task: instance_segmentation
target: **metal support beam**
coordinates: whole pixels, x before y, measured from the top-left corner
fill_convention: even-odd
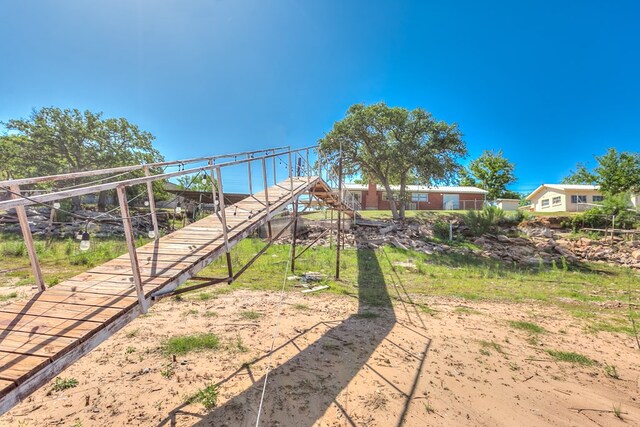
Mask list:
[[[296,250],[297,231],[298,219],[298,199],[293,204],[293,220],[292,241],[290,269],[293,274],[295,270]]]
[[[209,162],[210,177],[212,186],[212,200],[214,208],[214,214],[217,214],[219,210],[219,206],[216,202],[217,198],[216,193],[216,188],[214,176],[215,174],[215,170],[213,166],[213,162],[211,159]]]
[[[341,219],[342,207],[342,182],[343,178],[342,173],[343,173],[342,162],[342,151],[340,151],[339,165],[338,176],[338,200],[339,204],[337,218],[338,222],[337,229],[337,239],[336,246],[337,250],[336,255],[336,273],[335,275],[336,279],[340,279],[340,261],[341,239],[342,217]]]
[[[216,173],[219,196],[220,216],[222,224],[226,256],[229,277],[233,276],[232,266],[230,254],[230,249],[228,235],[228,229],[226,217],[225,203],[223,190],[223,186],[221,172],[221,168],[218,166],[216,169]]]
[[[34,276],[35,282],[40,292],[44,291],[46,288],[43,278],[32,235],[28,221],[25,206],[17,206],[16,211],[25,244],[30,262],[31,268]],[[20,187],[17,185],[11,185],[10,189],[12,193],[11,196],[12,199],[20,199]]]
[[[320,234],[310,243],[298,254],[295,257],[296,259],[300,257],[319,240],[328,233],[332,231],[330,227]]]
[[[307,181],[308,185],[310,183],[311,173],[311,167],[309,161],[309,149],[307,149],[306,152],[306,161],[307,177]]]
[[[133,279],[141,311],[146,314],[148,308],[148,304],[145,297],[143,286],[135,244],[135,240],[133,232],[132,223],[129,211],[125,185],[116,188],[118,197],[128,251],[131,263]]]
[[[266,165],[266,160],[263,158],[261,162],[262,163],[263,179],[265,197],[266,209],[266,217],[270,219],[270,204],[268,190],[267,174]],[[271,222],[269,219],[267,222],[268,235],[269,239],[272,239],[272,233]]]
[[[249,195],[251,196],[253,195],[252,182],[251,163],[252,154],[247,154],[247,159],[248,159],[247,163],[248,173],[248,177]]]
[[[153,184],[150,180],[146,184],[148,196],[148,200],[152,223],[153,228],[155,236],[155,240],[158,240],[160,237],[159,229],[156,211],[155,199],[153,189]],[[148,166],[145,166],[144,170],[145,176],[150,176],[150,171]]]

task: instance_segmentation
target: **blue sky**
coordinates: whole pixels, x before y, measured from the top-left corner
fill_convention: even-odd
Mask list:
[[[543,182],[558,182],[579,160],[594,164],[593,157],[612,145],[620,150],[637,150],[640,127],[640,1],[538,1],[534,2],[492,1],[270,1],[14,1],[0,0],[0,121],[27,116],[34,107],[53,106],[103,111],[106,116],[124,117],[157,136],[157,146],[168,160],[278,145],[306,146],[314,143],[341,118],[350,104],[382,101],[407,108],[424,107],[440,119],[460,124],[472,159],[486,149],[502,150],[515,164],[519,181],[511,188],[527,192]]]

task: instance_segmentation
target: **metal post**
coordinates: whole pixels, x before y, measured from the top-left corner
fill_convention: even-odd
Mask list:
[[[16,207],[16,211],[30,262],[35,281],[40,292],[44,291],[46,288],[42,275],[40,266],[27,217],[25,207],[21,205]],[[20,199],[20,189],[18,185],[11,185],[10,189],[12,193],[11,199]]]
[[[123,224],[124,231],[130,259],[135,288],[142,313],[146,313],[148,309],[148,304],[145,297],[135,244],[131,218],[130,215],[128,205],[125,186],[118,186],[116,189],[118,197]]]
[[[273,177],[274,185],[278,184],[277,183],[277,172],[276,174],[277,167],[276,160],[276,156],[274,156],[273,158],[272,156],[273,164]]]
[[[212,183],[212,201],[214,208],[214,214],[218,213],[219,209],[218,210],[218,206],[216,203],[216,190],[214,177],[215,171],[213,165],[213,161],[209,159],[208,163],[210,167],[209,169],[210,171],[210,176]]]
[[[155,238],[157,240],[160,238],[158,222],[157,218],[155,200],[153,190],[153,183],[150,181],[146,183],[148,196],[148,200],[149,206]],[[150,176],[149,166],[144,167],[145,176]]]
[[[306,149],[306,159],[307,177],[307,181],[308,185],[310,183],[311,173],[311,168],[309,162],[309,149]]]
[[[338,179],[338,214],[337,239],[336,246],[337,250],[336,255],[336,279],[340,279],[340,260],[341,238],[342,218],[341,220],[342,206],[342,152],[340,152],[339,162]]]
[[[221,215],[220,215],[223,231],[224,242],[225,246],[226,256],[229,278],[229,283],[231,283],[232,278],[233,274],[228,237],[228,231],[226,217],[224,196],[223,189],[221,171],[220,167],[216,167],[216,173],[218,189],[218,195],[220,210]]]
[[[270,206],[268,190],[268,186],[266,166],[266,162],[264,158],[262,158],[262,166],[263,174],[264,188],[266,208],[267,227],[268,231],[268,235],[269,239],[272,239],[272,233],[271,222],[269,218],[270,212]]]
[[[318,171],[318,175],[321,180],[322,178],[322,155],[320,150],[318,149],[317,155]]]
[[[294,191],[293,176],[293,172],[292,155],[290,150],[288,153],[288,159],[289,177],[290,183],[291,199],[292,204],[294,200]]]
[[[298,219],[298,199],[293,204],[293,213],[294,217],[293,222],[292,238],[291,259],[291,271],[293,274],[295,270],[296,248],[297,231]]]
[[[247,156],[248,162],[247,160],[248,176],[249,194],[250,196],[253,194],[252,187],[252,183],[251,164],[251,160],[250,160],[252,155],[251,154],[247,154]]]

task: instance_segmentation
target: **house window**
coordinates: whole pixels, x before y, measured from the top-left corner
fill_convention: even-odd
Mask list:
[[[552,198],[552,205],[559,205],[561,202],[561,197],[559,196],[557,196]]]
[[[382,194],[382,199],[383,201],[387,201],[389,200],[388,195],[386,191],[383,191]],[[394,200],[397,200],[397,197],[394,193],[393,196]]]
[[[549,206],[549,199],[545,199],[541,201],[541,204],[542,208],[550,207]]]
[[[600,195],[593,195],[592,198],[592,200],[594,203],[599,202],[603,202],[604,200],[604,196]]]
[[[587,196],[585,195],[572,195],[571,198],[571,203],[575,204],[580,203],[587,203]]]
[[[427,202],[428,200],[428,193],[412,193],[411,197],[411,201],[414,202]]]

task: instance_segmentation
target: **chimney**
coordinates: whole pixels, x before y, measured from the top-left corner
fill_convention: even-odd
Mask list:
[[[377,186],[376,182],[372,180],[369,180],[367,194],[366,192],[365,203],[366,209],[378,209],[379,207],[378,201]]]

